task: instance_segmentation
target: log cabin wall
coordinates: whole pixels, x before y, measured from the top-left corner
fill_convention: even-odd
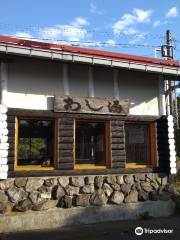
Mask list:
[[[164,161],[163,156],[161,159],[161,149],[164,143],[164,135],[159,133],[164,129],[166,131],[164,127],[162,130],[162,126],[164,124],[164,120],[160,119],[156,116],[124,116],[102,115],[88,114],[60,113],[56,113],[52,111],[29,110],[17,109],[9,109],[7,114],[8,116],[7,120],[9,133],[8,134],[10,146],[8,154],[8,162],[9,170],[8,175],[9,177],[24,176],[48,176],[71,175],[98,174],[96,175],[105,174],[124,173],[145,172],[163,172],[167,171],[167,168],[161,168],[162,164]],[[57,130],[58,134],[57,162],[54,170],[46,170],[26,171],[14,171],[15,149],[15,120],[17,116],[26,117],[46,117],[53,118],[58,120],[58,126]],[[109,121],[110,123],[109,157],[111,158],[111,166],[105,169],[100,170],[92,169],[86,169],[80,170],[74,169],[74,159],[73,155],[74,145],[74,119],[81,119],[104,120]],[[159,167],[154,169],[153,168],[137,169],[126,168],[125,134],[124,123],[127,121],[141,121],[148,122],[157,121],[158,145]],[[168,151],[167,156],[168,158]]]
[[[163,171],[169,173],[170,171],[170,154],[169,150],[168,135],[168,125],[167,118],[165,117],[161,117],[157,122],[157,142],[159,166],[159,170],[163,172]]]
[[[125,168],[126,157],[125,146],[125,136],[124,125],[124,121],[118,120],[111,120],[111,130],[110,134],[111,138],[111,148],[110,146],[112,156],[111,159],[112,164],[112,168]]]

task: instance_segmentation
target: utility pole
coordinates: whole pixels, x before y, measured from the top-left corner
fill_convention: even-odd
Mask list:
[[[161,56],[167,60],[172,60],[173,58],[173,51],[172,40],[172,36],[169,29],[168,31],[167,29],[166,34],[166,44],[162,45],[161,48]],[[172,84],[170,80],[166,80],[165,83],[166,99],[166,111],[167,115],[171,115],[173,111],[173,107],[172,94]]]
[[[173,47],[174,49],[172,42],[172,38],[173,40],[170,30],[167,30],[166,33],[166,44],[162,45],[161,48],[161,56],[166,59],[168,60],[172,60],[173,58]]]
[[[166,33],[166,37],[167,53],[167,60],[172,60],[173,58],[173,53],[172,40],[172,36],[169,29],[168,31],[167,29]],[[169,99],[170,115],[174,114],[173,113],[173,99],[172,88],[173,82],[170,80],[168,81],[169,91],[170,89],[169,94]]]
[[[166,80],[165,83],[166,96],[167,110],[167,114],[169,115],[173,115],[176,128],[179,128],[178,119],[177,104],[177,100],[175,88],[175,82],[171,80]],[[166,33],[166,44],[161,46],[161,56],[165,58],[167,60],[173,60],[173,49],[174,51],[173,42],[173,38],[171,33],[170,30],[167,30]]]
[[[168,60],[172,60],[173,58],[173,52],[172,37],[172,33],[171,35],[170,30],[167,30],[166,33],[166,38],[167,52],[167,58]]]

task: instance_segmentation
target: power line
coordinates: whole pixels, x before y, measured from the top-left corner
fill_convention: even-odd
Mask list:
[[[180,42],[180,40],[179,40],[175,38],[174,37],[173,42]]]
[[[71,43],[71,45],[79,45],[83,44],[89,46],[95,45],[96,46],[102,46],[119,47],[123,47],[127,48],[131,47],[140,48],[138,47],[146,48],[150,48],[161,47],[157,45],[141,44],[134,44],[118,43],[114,43],[98,41],[84,41],[76,40],[58,39],[43,38],[31,37],[27,37],[29,38],[18,36],[18,38],[24,39],[35,40],[47,41],[51,42],[60,43]],[[10,35],[10,37],[17,37],[17,36]]]
[[[96,29],[85,29],[80,27],[79,29],[76,27],[73,28],[73,32],[72,29],[73,25],[67,25],[67,27],[61,27],[64,25],[56,25],[48,27],[41,26],[35,25],[37,26],[29,25],[22,25],[6,23],[0,22],[0,29],[12,30],[21,31],[25,31],[36,32],[40,33],[42,31],[47,34],[50,33],[52,33],[57,30],[56,29],[62,32],[67,33],[72,33],[81,34],[85,32],[88,34],[103,35],[110,36],[108,37],[116,35],[113,32],[114,31],[104,31]],[[151,38],[164,39],[164,36],[163,36],[159,34],[144,33],[140,33],[128,34],[123,32],[119,32],[117,35],[118,36],[122,36],[127,38],[138,37]]]

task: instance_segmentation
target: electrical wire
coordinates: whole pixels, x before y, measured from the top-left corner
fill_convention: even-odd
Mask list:
[[[74,27],[72,32],[72,29],[73,25],[67,25],[67,27],[58,27],[61,25],[54,25],[54,27],[50,26],[51,27],[37,26],[39,25],[34,26],[30,25],[21,25],[6,23],[0,22],[0,29],[12,30],[21,31],[37,32],[41,32],[43,30],[44,33],[53,33],[55,30],[53,28],[58,29],[62,32],[67,33],[74,33],[79,34],[84,33],[85,30],[87,34],[101,35],[108,36],[112,36],[116,35],[113,32],[114,31],[104,31],[97,29],[88,29],[78,28]],[[118,36],[122,36],[128,38],[136,37],[153,38],[164,39],[164,36],[159,34],[143,33],[144,34],[136,33],[132,34],[128,34],[121,32],[117,34]]]
[[[140,48],[138,47],[147,48],[154,48],[161,47],[158,45],[140,44],[135,44],[117,43],[104,42],[98,41],[84,41],[76,40],[58,39],[43,38],[33,37],[24,37],[19,36],[17,37],[23,39],[36,40],[47,41],[52,42],[52,41],[56,43],[69,43],[74,46],[74,45],[78,46],[77,45],[85,44],[83,45],[91,46],[95,45],[96,46],[102,46],[119,47],[123,47],[127,48],[131,47]],[[18,36],[8,35],[11,37],[16,37]]]
[[[109,31],[105,31],[97,29],[90,29],[79,27],[75,27],[72,25],[61,25],[56,25],[48,27],[41,26],[37,25],[36,26],[30,25],[25,25],[6,23],[0,22],[0,30],[5,29],[6,31],[10,31],[23,32],[33,36],[27,38],[23,36],[17,35],[11,35],[12,37],[16,37],[24,39],[36,40],[41,41],[55,42],[57,44],[66,44],[74,46],[98,47],[124,48],[159,48],[164,43],[165,36],[159,34],[145,33],[141,33],[127,34],[123,32],[117,33],[119,34],[114,34],[113,30]],[[119,39],[123,38],[131,39],[141,38],[148,39],[146,38],[153,39],[158,39],[159,44],[138,44],[118,42],[108,42],[109,39],[101,41],[88,41],[77,40],[59,39],[38,37],[43,32],[44,36],[52,35],[56,32],[56,28],[60,32],[62,36],[68,33],[73,35],[79,35],[84,34],[86,39],[89,38],[93,39],[93,35],[96,37],[101,36],[112,37],[112,39]],[[180,53],[179,46],[180,40],[174,37],[172,40],[176,51]],[[37,37],[33,37],[36,36],[37,34]]]

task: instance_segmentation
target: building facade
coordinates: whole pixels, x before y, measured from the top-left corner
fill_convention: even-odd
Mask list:
[[[127,186],[131,185],[129,190],[122,190],[123,199],[130,198],[130,193],[135,194],[133,199],[141,199],[140,193],[134,184],[140,183],[142,192],[148,193],[147,200],[150,192],[155,191],[163,182],[163,176],[176,173],[176,156],[174,144],[173,121],[172,116],[167,117],[164,87],[164,80],[176,80],[180,74],[180,66],[177,62],[94,50],[32,41],[6,37],[0,37],[0,57],[1,61],[0,76],[0,91],[1,95],[0,120],[0,169],[1,189],[6,188],[6,194],[11,200],[12,205],[17,209],[21,204],[21,211],[24,201],[27,205],[27,197],[19,196],[18,200],[12,198],[21,188],[27,188],[31,181],[37,181],[33,189],[40,192],[37,187],[52,185],[58,180],[60,185],[64,190],[65,201],[68,206],[68,196],[85,197],[91,202],[111,202],[114,194],[120,193],[122,185]],[[11,182],[11,187],[7,186],[7,182]],[[34,204],[32,199],[29,209]],[[46,198],[52,200],[52,196]],[[103,199],[98,201],[98,197]]]

